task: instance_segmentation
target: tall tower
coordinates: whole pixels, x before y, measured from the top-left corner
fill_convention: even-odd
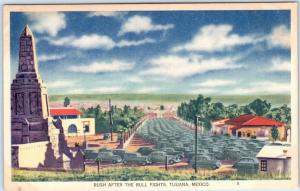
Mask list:
[[[19,62],[17,74],[11,85],[11,132],[12,144],[19,144],[42,141],[46,141],[49,139],[48,134],[48,124],[47,120],[49,116],[49,110],[47,90],[42,80],[38,71],[38,67],[34,37],[28,26],[26,25],[19,39]]]

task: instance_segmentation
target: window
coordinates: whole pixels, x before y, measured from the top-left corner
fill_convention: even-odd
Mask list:
[[[84,128],[84,132],[89,132],[90,131],[89,126],[90,125],[85,125]]]
[[[267,160],[261,160],[261,171],[267,171]]]
[[[72,124],[68,127],[68,133],[77,133],[77,129],[76,125]]]

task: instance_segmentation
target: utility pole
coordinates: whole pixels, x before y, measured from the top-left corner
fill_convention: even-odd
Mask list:
[[[111,99],[109,99],[109,121],[110,131],[111,137],[111,141],[113,141],[113,127],[112,112]]]
[[[197,142],[197,137],[198,129],[197,131],[198,127],[198,116],[195,116],[195,157],[194,158],[195,162],[194,160],[195,170],[195,175],[197,172],[197,146],[198,140]]]

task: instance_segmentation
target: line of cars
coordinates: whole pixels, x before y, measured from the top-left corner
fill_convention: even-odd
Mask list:
[[[221,167],[221,160],[231,161],[236,162],[234,166],[238,169],[242,166],[246,169],[251,166],[256,169],[258,168],[258,163],[256,159],[256,155],[266,143],[266,142],[254,139],[248,140],[225,136],[217,136],[205,135],[198,133],[197,156],[197,167],[215,169]],[[155,148],[152,151],[162,151],[168,154],[176,154],[179,158],[187,161],[191,167],[195,168],[195,154],[194,131],[181,126],[177,121],[168,119],[159,118],[157,119],[147,121],[144,126],[136,132],[147,142],[155,144]],[[143,148],[143,154],[150,154],[152,149]]]
[[[93,162],[98,161],[101,163],[111,163],[113,164],[122,163],[126,165],[130,164],[139,165],[147,165],[159,163],[165,163],[167,159],[167,161],[169,165],[176,163],[181,161],[179,157],[176,155],[169,155],[165,152],[161,151],[152,151],[146,154],[143,152],[140,153],[139,151],[143,151],[143,148],[138,151],[139,152],[134,153],[126,152],[126,150],[122,149],[116,149],[112,150],[104,148],[105,149],[95,150],[85,150],[85,160],[89,162]]]

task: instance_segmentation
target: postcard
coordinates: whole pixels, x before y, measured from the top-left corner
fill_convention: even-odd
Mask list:
[[[168,190],[241,189],[268,188],[281,189],[296,188],[298,181],[298,105],[297,3],[292,3],[162,3],[158,4],[8,5],[4,6],[4,62],[4,144],[5,190],[34,190],[41,191],[64,190]]]

